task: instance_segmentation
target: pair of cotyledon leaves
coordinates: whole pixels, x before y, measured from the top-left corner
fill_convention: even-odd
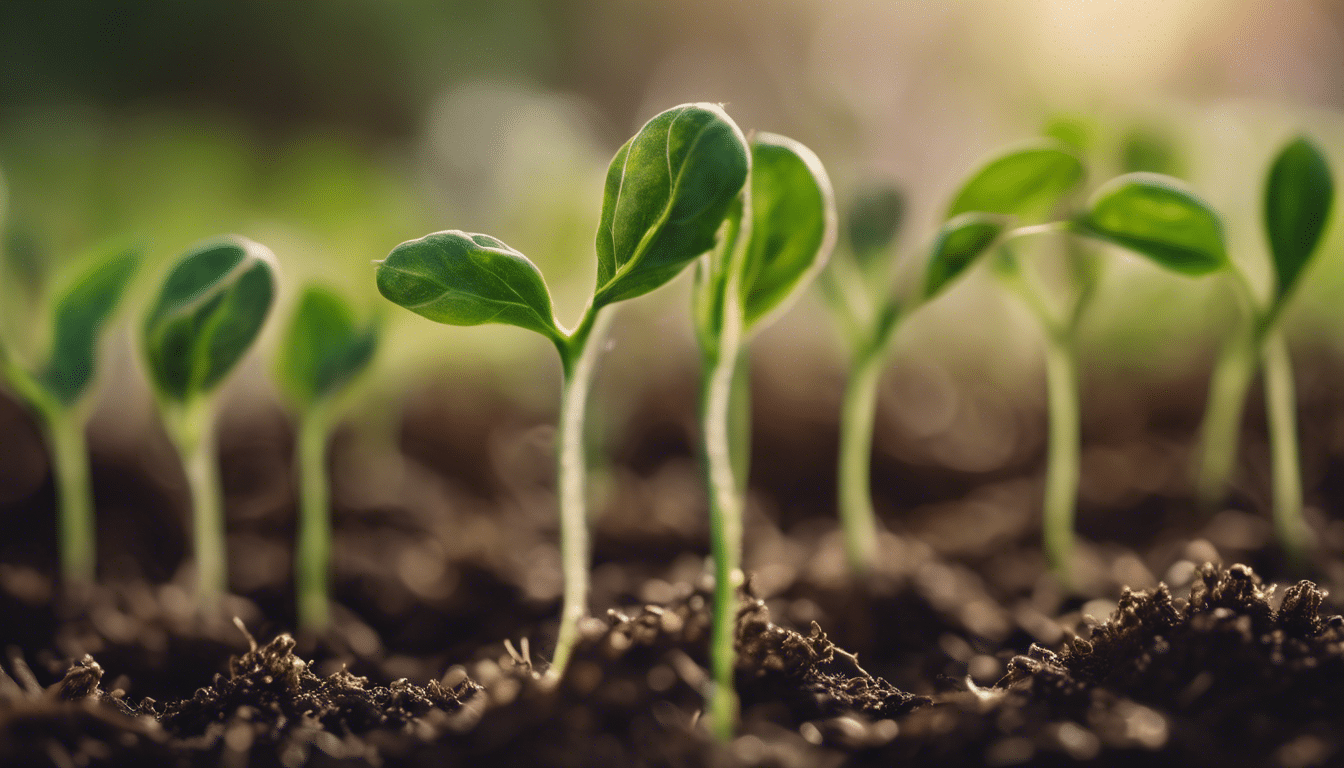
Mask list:
[[[740,282],[745,320],[749,325],[780,305],[821,263],[835,230],[829,183],[814,154],[789,138],[758,134],[749,146],[740,129],[718,105],[686,103],[655,116],[615,154],[607,174],[596,244],[598,264],[592,310],[652,291],[671,280],[692,261],[714,247],[722,223],[750,177],[752,181],[752,232]],[[401,244],[379,266],[376,279],[380,292],[391,301],[435,321],[455,325],[505,323],[527,328],[557,340],[565,337],[554,318],[551,300],[541,273],[524,255],[487,235],[448,230]]]
[[[275,295],[275,258],[267,248],[244,238],[226,238],[200,246],[182,258],[169,274],[144,324],[144,345],[154,386],[167,398],[183,403],[218,386],[244,355],[263,328]],[[353,311],[340,295],[313,285],[302,295],[283,346],[276,372],[285,393],[303,407],[330,395],[368,363],[376,343],[376,327],[357,328]]]
[[[1004,155],[988,163],[963,186],[949,208],[947,220],[935,241],[926,272],[924,296],[931,299],[1007,233],[1013,217],[1024,219],[1046,215],[1081,182],[1084,173],[1081,161],[1061,144],[1037,144]],[[1170,270],[1192,276],[1207,274],[1229,265],[1221,223],[1215,211],[1177,180],[1157,174],[1140,172],[1123,175],[1103,185],[1092,196],[1083,214],[1072,223],[1078,233],[1129,248]],[[1300,137],[1284,148],[1272,165],[1265,187],[1265,223],[1276,274],[1276,301],[1281,301],[1290,291],[1321,239],[1334,194],[1329,168],[1317,146]]]

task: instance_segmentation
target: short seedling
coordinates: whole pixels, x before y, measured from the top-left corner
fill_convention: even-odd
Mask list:
[[[565,669],[577,637],[578,623],[587,614],[589,551],[585,497],[584,411],[609,305],[645,294],[669,282],[694,259],[714,247],[719,228],[747,178],[749,161],[745,140],[732,120],[715,104],[684,104],[655,116],[615,154],[608,171],[596,243],[597,278],[593,296],[573,330],[564,330],[554,318],[550,296],[540,271],[520,253],[490,236],[456,231],[440,232],[398,245],[377,269],[377,286],[384,297],[433,321],[454,325],[511,324],[537,332],[551,341],[559,353],[563,378],[557,445],[557,483],[564,585],[559,635],[548,678],[556,681]]]
[[[169,273],[143,325],[143,348],[160,416],[169,436],[183,461],[191,499],[197,597],[203,606],[211,606],[227,588],[224,511],[215,446],[215,394],[263,328],[275,291],[275,257],[263,246],[238,236],[206,243],[186,254]]]
[[[1308,544],[1308,531],[1302,519],[1302,490],[1297,445],[1296,410],[1291,362],[1281,328],[1281,318],[1322,237],[1332,208],[1334,189],[1330,168],[1321,150],[1309,139],[1297,138],[1282,149],[1270,168],[1264,187],[1264,225],[1272,259],[1274,288],[1268,302],[1260,300],[1244,274],[1233,262],[1229,266],[1231,281],[1243,309],[1242,321],[1223,345],[1210,384],[1209,398],[1200,434],[1200,453],[1196,479],[1197,493],[1203,505],[1210,507],[1223,501],[1235,462],[1240,424],[1247,391],[1258,367],[1262,366],[1272,462],[1273,510],[1277,537],[1293,559],[1301,559]]]
[[[93,582],[96,564],[94,506],[84,430],[88,415],[87,395],[97,371],[99,335],[139,266],[141,256],[137,249],[117,248],[109,255],[78,265],[82,270],[51,304],[51,339],[45,362],[35,372],[20,364],[7,345],[0,341],[0,377],[39,418],[52,458],[52,473],[58,500],[58,537],[62,577],[67,584]]]
[[[329,597],[331,530],[326,448],[327,439],[335,420],[338,396],[371,361],[377,344],[378,324],[373,322],[358,328],[354,311],[341,295],[315,284],[304,291],[294,313],[277,360],[275,375],[282,391],[299,413],[295,450],[295,465],[298,473],[300,510],[294,569],[299,627],[318,633],[328,627],[330,610]]]
[[[713,681],[708,714],[711,730],[722,739],[731,738],[737,719],[737,700],[733,685],[735,633],[743,533],[742,509],[748,462],[749,393],[745,371],[749,336],[767,325],[770,318],[805,287],[825,263],[836,238],[835,207],[830,182],[819,160],[809,149],[790,139],[760,132],[751,141],[751,182],[730,212],[724,239],[697,267],[694,297],[697,339],[702,353],[700,416],[709,492],[711,548],[715,569],[714,612],[710,654]]]

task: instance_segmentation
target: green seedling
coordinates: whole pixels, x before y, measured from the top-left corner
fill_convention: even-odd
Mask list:
[[[58,499],[58,537],[62,577],[67,584],[93,582],[96,564],[94,504],[89,473],[88,454],[84,432],[89,410],[87,396],[97,372],[99,336],[141,263],[140,250],[120,248],[79,266],[81,270],[51,303],[51,340],[44,364],[32,371],[20,363],[6,345],[0,341],[0,376],[11,391],[18,395],[39,419],[52,457],[52,472]]]
[[[714,247],[720,227],[748,177],[749,158],[745,138],[719,105],[686,103],[655,116],[617,152],[608,169],[596,242],[597,278],[593,296],[573,330],[566,330],[555,320],[548,290],[539,270],[523,255],[491,236],[454,231],[438,232],[397,246],[377,269],[377,286],[384,297],[433,321],[455,325],[502,323],[529,329],[551,340],[559,354],[563,379],[557,438],[557,489],[564,588],[558,640],[548,676],[554,682],[562,675],[577,639],[579,621],[587,614],[589,557],[583,440],[586,400],[611,304],[645,294],[667,283],[696,258]]]
[[[732,736],[737,718],[737,700],[733,685],[735,633],[743,533],[742,510],[749,454],[749,388],[746,375],[748,340],[809,283],[824,264],[834,244],[836,229],[835,207],[830,182],[819,160],[808,148],[788,138],[762,133],[751,139],[751,183],[731,209],[724,238],[698,265],[694,298],[697,338],[702,354],[700,413],[704,457],[709,485],[711,548],[715,569],[714,613],[710,652],[713,683],[708,714],[711,730],[724,740]]]
[[[232,237],[203,244],[185,255],[169,273],[143,324],[142,345],[160,416],[170,439],[182,458],[190,492],[198,600],[210,606],[227,588],[224,514],[215,445],[215,394],[261,331],[274,299],[276,263],[273,254],[265,247],[240,237]]]
[[[1271,165],[1264,187],[1264,226],[1272,260],[1273,289],[1268,301],[1261,300],[1243,272],[1233,262],[1230,266],[1230,280],[1243,311],[1241,324],[1224,343],[1211,378],[1209,398],[1200,433],[1200,451],[1196,477],[1197,496],[1207,508],[1222,502],[1235,464],[1240,423],[1249,386],[1258,368],[1263,366],[1266,413],[1269,424],[1275,528],[1281,543],[1294,559],[1301,559],[1308,544],[1308,531],[1302,519],[1302,488],[1297,448],[1296,407],[1291,362],[1281,328],[1281,318],[1324,233],[1333,202],[1334,189],[1330,168],[1321,150],[1307,138],[1299,137],[1284,147]]]
[[[375,321],[358,327],[354,311],[342,296],[316,284],[305,290],[292,317],[274,372],[283,393],[299,413],[294,462],[299,476],[300,515],[296,540],[295,579],[299,627],[318,633],[328,627],[330,611],[329,590],[331,546],[331,530],[326,445],[336,416],[337,398],[371,361],[378,342],[378,325]]]

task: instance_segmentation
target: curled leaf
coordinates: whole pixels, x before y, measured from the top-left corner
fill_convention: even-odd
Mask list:
[[[935,239],[926,268],[923,296],[926,301],[933,298],[992,248],[1007,226],[1003,217],[976,213],[965,213],[954,217],[943,225]]]
[[[277,377],[285,393],[299,405],[307,407],[332,395],[365,368],[373,356],[377,341],[377,325],[372,323],[363,328],[357,326],[354,312],[347,301],[338,294],[324,287],[314,285],[305,288],[292,318],[277,365]]]
[[[1221,222],[1211,207],[1174,178],[1148,173],[1134,173],[1121,176],[1105,184],[1093,195],[1086,218],[1080,224],[1080,232],[1128,248],[1149,258],[1168,269],[1189,275],[1203,275],[1226,266],[1227,259]]]
[[[953,200],[947,214],[948,218],[967,212],[976,212],[1033,217],[1047,214],[1070,191],[1080,183],[1084,175],[1082,161],[1062,144],[1054,141],[1043,141],[1002,155],[991,160],[967,180]]]
[[[1270,246],[1276,277],[1276,298],[1280,299],[1288,294],[1315,251],[1327,223],[1334,196],[1333,181],[1328,163],[1321,150],[1307,138],[1299,137],[1287,145],[1276,158],[1266,180],[1264,206],[1266,231]]]
[[[53,314],[53,337],[46,365],[37,378],[40,384],[62,404],[69,406],[79,399],[95,374],[97,342],[102,328],[117,305],[140,264],[141,254],[137,249],[125,249],[99,260],[69,286],[56,302]]]

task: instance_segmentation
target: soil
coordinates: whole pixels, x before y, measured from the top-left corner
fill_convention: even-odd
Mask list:
[[[322,635],[294,634],[289,572],[294,502],[287,458],[292,438],[281,413],[254,413],[221,432],[234,593],[208,609],[191,600],[178,489],[152,434],[136,459],[94,444],[94,478],[99,498],[101,582],[74,593],[55,584],[53,497],[33,423],[10,401],[0,400],[3,541],[0,548],[0,765],[249,765],[769,766],[1008,765],[1306,766],[1344,763],[1344,620],[1326,590],[1344,582],[1344,523],[1338,517],[1340,412],[1319,372],[1303,376],[1303,450],[1320,550],[1309,565],[1290,565],[1275,548],[1263,509],[1263,478],[1252,470],[1227,509],[1210,516],[1194,511],[1183,472],[1199,396],[1193,386],[1185,403],[1159,399],[1135,421],[1123,403],[1103,401],[1085,439],[1077,563],[1068,589],[1048,574],[1039,545],[1040,437],[1030,431],[992,467],[969,471],[928,460],[929,442],[902,438],[878,449],[872,470],[885,526],[876,570],[860,581],[848,573],[832,513],[835,424],[762,387],[757,397],[745,588],[737,629],[742,726],[732,743],[716,744],[699,722],[706,680],[707,597],[705,504],[691,441],[694,392],[668,383],[635,405],[630,430],[613,448],[595,523],[593,608],[571,666],[556,686],[541,677],[554,636],[559,590],[547,414],[526,412],[479,382],[413,400],[396,449],[379,454],[344,432],[335,439],[335,621]],[[1251,471],[1263,453],[1262,429],[1250,419],[1245,454]],[[1041,414],[1023,406],[1009,421],[1030,424]],[[1091,431],[1117,420],[1129,427],[1100,437]]]

